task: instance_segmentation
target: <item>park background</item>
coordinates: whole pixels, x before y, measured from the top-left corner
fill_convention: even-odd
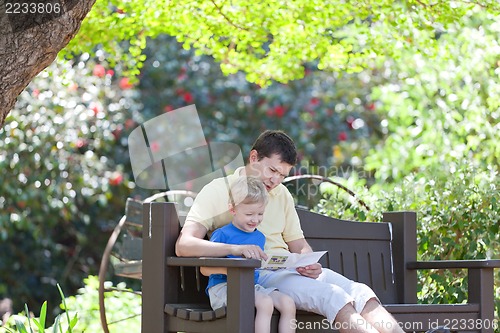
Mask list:
[[[351,196],[334,186],[320,186],[322,198],[314,209],[333,217],[380,222],[383,211],[412,210],[418,213],[419,260],[500,258],[499,214],[500,100],[500,16],[479,6],[470,6],[457,21],[452,17],[442,25],[414,31],[408,21],[417,20],[418,12],[408,11],[386,25],[400,25],[402,39],[366,58],[333,59],[329,64],[313,58],[296,67],[291,59],[281,59],[280,67],[267,64],[259,73],[244,60],[237,70],[204,49],[202,36],[192,36],[201,46],[186,38],[169,36],[157,25],[167,18],[161,15],[153,22],[142,22],[136,17],[141,10],[149,12],[144,3],[118,2],[113,5],[97,1],[82,29],[57,60],[35,78],[23,92],[0,130],[0,167],[3,173],[0,188],[0,296],[14,299],[14,313],[22,312],[25,302],[37,317],[41,304],[47,299],[50,319],[60,312],[61,299],[55,284],[59,283],[67,296],[67,308],[78,313],[77,331],[98,332],[97,273],[106,241],[124,211],[127,196],[142,200],[156,192],[139,188],[134,183],[127,146],[127,135],[143,122],[186,105],[196,104],[207,141],[238,143],[245,157],[257,134],[266,129],[283,129],[296,141],[301,159],[291,174],[321,174],[349,188],[370,207],[369,212]],[[464,272],[419,272],[421,302],[461,302],[466,299],[467,285]],[[130,293],[108,293],[107,300],[109,321],[140,314],[140,298]],[[360,39],[363,34],[380,38],[387,26],[347,20],[338,40]],[[139,332],[139,316],[110,326],[112,332]],[[120,279],[109,272],[109,283],[139,290],[138,282]],[[496,272],[496,316],[500,318],[500,272]],[[286,38],[301,38],[291,29]],[[305,198],[296,192],[297,201]]]

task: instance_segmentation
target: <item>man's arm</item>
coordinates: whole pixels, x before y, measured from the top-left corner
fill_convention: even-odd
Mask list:
[[[190,221],[186,221],[181,231],[176,243],[176,255],[184,257],[198,257],[202,256],[223,257],[230,255],[237,256],[242,256],[248,258],[262,259],[261,258],[267,259],[267,256],[258,245],[237,245],[211,242],[203,239],[207,233],[207,229],[199,223]]]
[[[295,253],[308,253],[313,251],[311,247],[304,238],[303,238],[288,242],[287,243],[290,252]],[[303,267],[299,267],[296,269],[298,273],[304,276],[309,277],[315,279],[321,274],[322,268],[320,263],[317,263]]]
[[[306,253],[313,252],[312,248],[310,246],[304,238],[303,238],[288,242],[287,243],[290,252],[295,253]]]

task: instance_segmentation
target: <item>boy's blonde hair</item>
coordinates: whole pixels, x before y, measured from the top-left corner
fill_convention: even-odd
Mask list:
[[[230,188],[229,193],[229,202],[233,207],[241,203],[247,204],[260,203],[267,204],[268,200],[268,194],[266,189],[262,181],[254,177],[238,177],[233,183]]]

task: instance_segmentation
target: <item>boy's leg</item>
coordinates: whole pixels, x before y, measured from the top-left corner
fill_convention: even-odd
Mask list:
[[[273,291],[268,295],[272,298],[274,306],[280,313],[280,316],[278,330],[279,333],[294,333],[296,328],[292,325],[296,315],[296,309],[295,304],[293,300],[290,296],[284,294],[278,291]]]
[[[273,303],[273,299],[268,295],[262,292],[256,291],[255,294],[255,305],[256,309],[255,324],[255,333],[269,333],[270,331],[271,321],[272,315],[274,308]]]
[[[211,306],[213,310],[223,307],[227,305],[227,283],[222,283],[215,285],[208,289],[208,293],[210,301]]]

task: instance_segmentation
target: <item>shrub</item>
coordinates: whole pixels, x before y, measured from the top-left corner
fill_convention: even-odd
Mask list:
[[[486,170],[480,170],[471,164],[463,162],[451,176],[445,174],[433,176],[421,174],[407,176],[401,185],[383,188],[377,185],[369,189],[354,180],[343,182],[367,202],[372,209],[368,212],[349,196],[331,184],[322,184],[323,197],[314,210],[337,218],[378,221],[382,221],[382,212],[387,211],[410,210],[417,212],[418,260],[482,259],[498,257],[498,250],[500,246],[499,222],[500,182],[496,168],[492,167]],[[420,288],[419,297],[420,302],[433,303],[464,302],[467,292],[466,271],[451,272],[447,271],[419,271]],[[497,296],[500,291],[500,272],[496,271]],[[500,299],[496,296],[496,306],[500,315]]]

